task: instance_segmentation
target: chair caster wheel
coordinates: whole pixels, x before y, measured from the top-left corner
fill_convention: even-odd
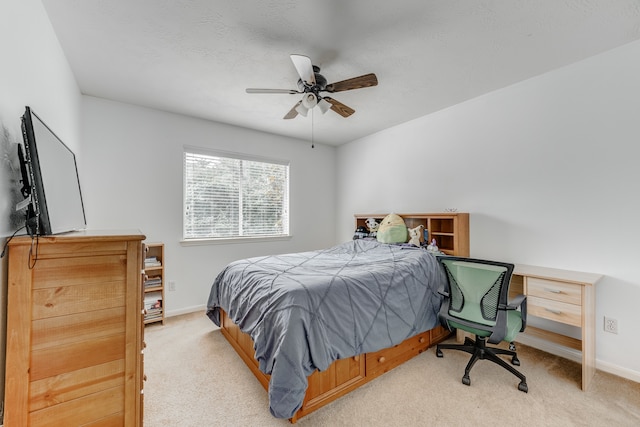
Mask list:
[[[524,382],[520,382],[518,386],[518,389],[523,392],[528,393],[528,387],[526,383]]]
[[[512,364],[516,366],[520,366],[520,362],[518,358],[516,357],[518,356],[513,356],[511,362]]]
[[[470,386],[471,382],[469,377],[468,376],[464,376],[462,379],[462,383],[465,385]],[[526,388],[526,383],[525,386]]]
[[[442,351],[438,348],[436,350],[436,355],[438,358],[442,358],[443,356],[443,355]]]

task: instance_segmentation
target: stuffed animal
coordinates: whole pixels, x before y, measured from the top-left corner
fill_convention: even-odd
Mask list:
[[[366,228],[362,226],[358,226],[354,234],[353,239],[354,240],[365,238],[369,236],[369,234]]]
[[[408,229],[410,239],[408,243],[414,245],[418,247],[422,246],[421,245],[420,239],[422,234],[422,231],[424,228],[423,224],[418,226],[412,229]]]
[[[366,218],[368,219],[364,222],[366,226],[369,231],[369,236],[372,237],[376,237],[379,226],[379,223],[373,218]]]
[[[406,243],[408,239],[407,228],[403,219],[398,214],[388,214],[382,221],[378,229],[377,236],[377,240],[382,243],[394,244],[401,243]]]

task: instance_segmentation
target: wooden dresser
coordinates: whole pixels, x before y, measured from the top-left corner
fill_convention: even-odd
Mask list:
[[[143,235],[138,232],[94,232],[86,231],[32,239],[28,236],[14,238],[9,244],[9,250],[5,403],[4,426],[142,426],[143,341],[142,292]]]

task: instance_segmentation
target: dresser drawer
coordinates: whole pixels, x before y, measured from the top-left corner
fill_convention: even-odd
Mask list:
[[[582,326],[582,313],[581,306],[533,296],[527,296],[527,313],[531,315],[559,322],[580,327]]]
[[[548,280],[531,277],[527,279],[527,295],[577,305],[582,305],[582,287],[583,286],[564,282]]]

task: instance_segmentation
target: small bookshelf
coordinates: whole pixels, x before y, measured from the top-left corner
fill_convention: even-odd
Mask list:
[[[148,243],[145,247],[144,274],[142,283],[143,287],[144,321],[145,325],[159,322],[164,324],[165,315],[164,306],[164,290],[165,286],[164,267],[164,244],[160,243]]]

